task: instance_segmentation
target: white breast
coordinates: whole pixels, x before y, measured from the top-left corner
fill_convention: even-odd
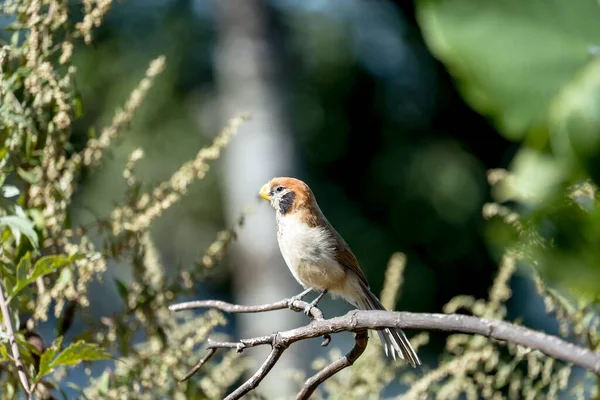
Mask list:
[[[278,216],[278,241],[281,253],[288,267],[295,278],[305,288],[309,287],[321,290],[327,289],[334,291],[345,281],[345,271],[334,258],[335,242],[330,232],[321,227],[310,227],[299,219],[296,215]]]

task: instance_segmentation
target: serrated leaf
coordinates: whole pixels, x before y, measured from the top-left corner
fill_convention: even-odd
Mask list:
[[[37,249],[39,246],[38,237],[34,229],[33,223],[29,220],[25,218],[17,216],[5,216],[0,218],[0,227],[8,227],[11,231],[17,242],[17,246],[19,242],[21,234],[26,236],[29,240],[33,247]]]
[[[55,271],[58,269],[70,264],[80,258],[78,255],[74,256],[56,255],[46,256],[39,259],[31,269],[31,267],[27,268],[27,274],[23,277],[23,271],[20,267],[24,259],[28,259],[28,255],[23,257],[22,261],[17,268],[17,281],[9,295],[9,301],[11,299],[28,285],[32,283],[39,278]]]
[[[35,380],[37,383],[44,376],[51,372],[52,368],[51,363],[62,344],[63,338],[62,336],[57,338],[51,346],[46,349],[42,355],[39,366],[39,370]]]
[[[72,344],[64,350],[52,361],[51,366],[53,368],[62,365],[75,365],[83,361],[92,361],[109,359],[113,357],[97,344],[93,343],[87,343],[81,340]]]
[[[75,261],[81,257],[79,256],[71,256],[59,255],[57,256],[46,256],[39,259],[35,264],[31,275],[29,279],[33,281],[40,277],[48,274]]]
[[[83,340],[79,340],[66,348],[55,356],[54,358],[55,353],[45,355],[48,350],[44,353],[40,362],[40,369],[35,381],[39,381],[44,376],[52,372],[53,369],[59,366],[71,366],[76,365],[84,361],[93,361],[111,359],[111,355],[98,345],[93,343],[87,343]],[[51,361],[50,357],[54,357]]]

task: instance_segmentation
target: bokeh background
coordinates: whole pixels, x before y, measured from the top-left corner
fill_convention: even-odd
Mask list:
[[[353,249],[376,294],[381,290],[386,264],[394,251],[407,254],[405,280],[396,310],[439,312],[447,301],[460,293],[484,298],[492,282],[502,247],[519,239],[500,224],[488,223],[482,216],[482,206],[493,199],[485,173],[492,168],[509,168],[518,178],[513,188],[500,193],[501,201],[531,217],[531,224],[542,224],[558,244],[540,268],[553,286],[576,298],[589,298],[599,292],[598,218],[581,217],[570,208],[558,207],[560,188],[590,174],[597,180],[600,23],[600,6],[595,0],[550,1],[528,0],[396,0],[237,0],[133,0],[116,2],[94,38],[94,45],[75,52],[85,113],[73,145],[82,147],[88,138],[87,126],[109,126],[113,113],[144,74],[148,61],[164,53],[168,63],[120,144],[113,147],[101,169],[85,177],[72,209],[75,222],[85,224],[107,214],[124,199],[123,168],[131,151],[141,146],[146,155],[137,168],[139,180],[150,186],[165,179],[212,140],[229,118],[243,111],[252,114],[207,178],[193,186],[187,196],[154,224],[152,234],[166,267],[196,263],[219,230],[233,225],[247,206],[252,208],[228,257],[208,275],[197,278],[196,298],[214,298],[249,304],[275,301],[298,293],[301,288],[291,277],[277,249],[273,209],[256,199],[259,188],[273,176],[298,176],[311,186],[325,215]],[[522,318],[529,326],[556,334],[558,324],[544,313],[543,305],[526,273],[514,277],[508,318]],[[286,312],[232,318],[227,331],[236,337],[265,334],[304,323],[304,316]],[[322,351],[317,340],[292,348],[260,387],[280,393],[293,387],[285,375],[290,368],[309,369],[310,361]],[[92,313],[105,316],[123,307],[111,278],[92,292]],[[425,363],[434,366],[444,341],[434,334],[432,343],[420,352]],[[322,304],[326,316],[340,315],[351,307],[326,297]],[[112,276],[128,281],[129,265],[110,265]],[[338,335],[331,345],[348,348],[351,335]],[[264,357],[258,348],[247,356]]]

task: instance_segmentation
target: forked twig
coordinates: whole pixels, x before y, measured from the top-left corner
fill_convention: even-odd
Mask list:
[[[350,311],[346,315],[325,320],[321,311],[314,307],[311,311],[312,320],[308,325],[266,336],[240,340],[239,342],[219,342],[209,341],[208,349],[229,348],[240,352],[249,347],[264,345],[270,345],[272,350],[260,369],[246,382],[225,398],[229,400],[235,400],[257,387],[273,367],[285,349],[297,341],[324,336],[328,342],[330,334],[342,332],[356,332],[354,348],[347,354],[329,365],[307,380],[296,399],[307,399],[320,384],[343,369],[353,364],[362,354],[367,346],[368,330],[379,330],[393,327],[409,329],[455,332],[482,335],[493,339],[505,341],[539,351],[551,357],[573,364],[591,371],[600,376],[600,354],[566,341],[560,338],[503,321],[485,319],[467,315],[455,314],[440,314],[363,310]],[[200,308],[215,308],[225,312],[242,313],[263,312],[288,308],[298,311],[303,310],[308,303],[293,299],[286,299],[276,303],[252,306],[243,306],[217,301],[207,301],[189,302],[171,306],[171,310],[176,311]]]

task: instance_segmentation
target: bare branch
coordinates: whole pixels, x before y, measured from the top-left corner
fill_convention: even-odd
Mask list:
[[[222,301],[215,300],[193,301],[180,303],[169,306],[169,310],[176,312],[186,310],[210,308],[233,314],[242,313],[258,313],[286,309],[288,308],[297,312],[302,311],[309,303],[291,298],[268,304],[246,306],[233,304]],[[316,320],[320,320],[324,319],[323,314],[317,307],[313,307],[310,313],[312,318]]]
[[[238,305],[216,300],[204,300],[184,302],[169,306],[169,310],[176,312],[186,310],[211,308],[220,310],[229,313],[254,313],[279,310],[288,308],[288,300],[284,299],[275,303],[259,305],[249,305],[251,306]]]
[[[344,356],[333,362],[311,377],[306,381],[304,386],[295,399],[300,400],[310,399],[310,397],[319,385],[343,369],[351,366],[360,357],[367,347],[368,339],[368,331],[365,330],[357,333],[355,337],[355,346]]]
[[[343,316],[327,319],[322,319],[322,312],[315,307],[311,310],[312,322],[305,326],[265,336],[248,339],[243,339],[238,342],[219,342],[209,341],[208,349],[229,348],[241,352],[246,348],[269,344],[273,349],[264,364],[248,381],[227,397],[227,400],[237,399],[257,387],[264,377],[272,368],[286,348],[297,341],[324,336],[328,344],[330,334],[342,332],[353,332],[357,334],[355,346],[348,354],[332,363],[307,380],[297,399],[307,399],[321,383],[343,369],[353,364],[363,352],[367,344],[367,330],[379,330],[393,327],[408,329],[454,332],[476,334],[538,350],[548,356],[589,370],[600,376],[600,353],[581,347],[557,337],[499,320],[489,320],[468,315],[379,311],[353,310]],[[218,301],[202,301],[177,304],[169,308],[175,311],[202,308],[213,308],[232,313],[245,313],[262,312],[283,309],[288,307],[296,311],[302,311],[307,303],[300,300],[286,299],[276,303],[251,306],[240,306]]]
[[[12,325],[9,309],[3,291],[2,285],[0,283],[0,306],[2,313],[5,328],[7,332],[12,351],[12,354],[17,368],[17,372],[22,385],[27,394],[31,397],[31,390],[25,369],[21,359],[20,353]]]

